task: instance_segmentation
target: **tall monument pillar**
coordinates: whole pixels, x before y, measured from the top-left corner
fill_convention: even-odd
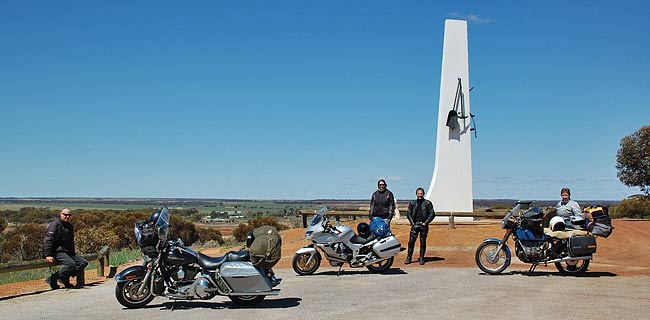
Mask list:
[[[436,211],[441,212],[473,212],[471,145],[471,121],[470,112],[467,22],[460,20],[445,20],[445,26],[438,116],[435,164],[431,183],[426,196],[433,204]]]

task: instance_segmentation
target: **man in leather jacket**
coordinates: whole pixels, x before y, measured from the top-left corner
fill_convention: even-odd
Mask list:
[[[62,264],[62,268],[45,279],[53,290],[60,288],[57,282],[58,279],[67,288],[73,287],[69,279],[72,276],[76,276],[79,272],[83,272],[88,263],[82,256],[76,255],[74,241],[74,227],[70,222],[71,214],[70,210],[66,208],[60,212],[59,216],[47,225],[46,234],[43,245],[43,255],[49,263],[58,263]]]
[[[411,226],[407,255],[405,263],[410,265],[416,240],[419,233],[420,241],[420,247],[419,264],[424,265],[424,256],[426,252],[426,239],[428,234],[429,224],[435,217],[435,213],[432,202],[424,198],[424,189],[419,186],[416,191],[417,200],[411,201],[408,208],[407,216]]]
[[[384,179],[380,179],[378,182],[378,190],[374,192],[371,198],[369,217],[371,219],[375,217],[379,217],[385,220],[389,226],[394,213],[395,207],[395,202],[393,193],[387,189],[387,185]]]

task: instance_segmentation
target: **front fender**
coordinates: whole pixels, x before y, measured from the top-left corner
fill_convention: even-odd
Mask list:
[[[506,253],[506,257],[509,264],[510,263],[511,257],[511,253],[509,247],[505,244],[507,243],[503,243],[502,246],[502,247]],[[487,243],[488,242],[497,244],[501,244],[502,242],[502,240],[497,238],[487,238],[483,240],[483,243]]]
[[[296,251],[296,254],[310,253],[310,255],[318,254],[317,253],[317,251],[313,244],[311,244],[307,246],[301,248]]]
[[[146,266],[138,265],[136,266],[132,266],[122,271],[117,275],[115,277],[116,282],[123,282],[135,279],[141,279],[145,277],[147,271],[145,267]]]

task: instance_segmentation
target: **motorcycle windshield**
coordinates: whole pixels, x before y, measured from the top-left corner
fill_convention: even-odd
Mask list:
[[[327,209],[326,207],[322,207],[315,215],[312,219],[310,223],[310,226],[315,226],[319,224],[323,220],[325,215],[327,211]]]
[[[169,228],[169,214],[168,210],[165,206],[161,211],[158,219],[155,224],[156,226],[161,243],[165,243],[167,239]]]

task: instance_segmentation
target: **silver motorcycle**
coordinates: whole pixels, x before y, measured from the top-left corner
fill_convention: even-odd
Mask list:
[[[360,223],[357,228],[359,234],[355,233],[351,227],[341,224],[338,220],[332,225],[327,214],[327,208],[323,207],[315,215],[306,231],[306,239],[313,242],[309,245],[301,248],[296,252],[292,262],[293,270],[300,275],[309,275],[314,273],[319,267],[324,255],[332,267],[339,267],[339,273],[344,263],[348,263],[353,268],[360,268],[364,267],[374,273],[381,273],[387,271],[392,265],[396,254],[403,250],[399,241],[394,235],[378,236],[371,232],[367,223]]]

